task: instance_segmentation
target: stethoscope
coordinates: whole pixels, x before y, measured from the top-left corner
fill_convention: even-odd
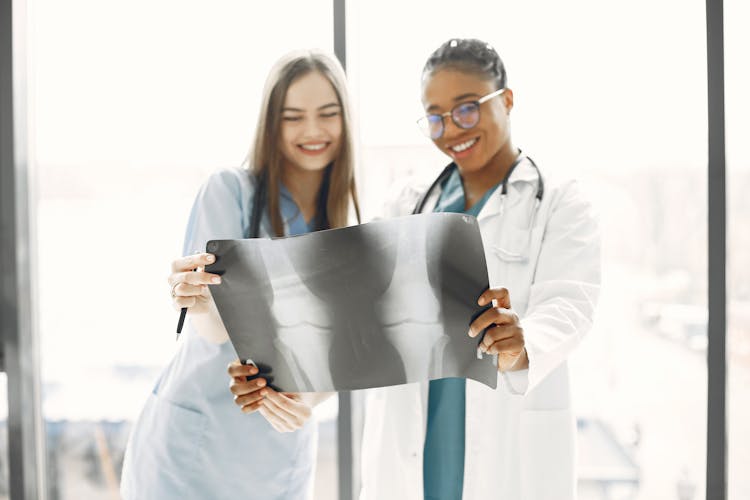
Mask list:
[[[260,226],[263,212],[263,208],[266,204],[268,188],[267,172],[265,170],[255,176],[255,181],[256,189],[252,204],[249,230],[247,238],[258,238],[260,233]],[[318,203],[316,211],[316,218],[323,219],[316,222],[320,229],[329,229],[324,223],[327,219],[327,210],[326,201],[328,197],[328,193],[330,181],[331,170],[330,165],[326,169],[318,199]],[[359,222],[359,212],[357,212],[357,218]]]
[[[515,169],[525,157],[529,161],[536,171],[538,180],[535,198],[535,206],[531,218],[528,230],[528,235],[527,248],[530,248],[533,227],[538,209],[543,199],[544,193],[544,182],[540,170],[534,161],[519,150],[519,154],[508,170],[502,181],[501,190],[501,203],[500,214],[504,213],[505,202],[507,195],[507,188],[509,179]],[[432,194],[438,187],[442,188],[444,184],[457,167],[456,163],[452,162],[447,166],[444,169],[418,201],[411,215],[421,214],[424,209],[426,203]],[[495,246],[495,251],[501,253],[505,260],[516,261],[523,261],[527,255],[501,247]],[[478,346],[476,354],[477,359],[483,359],[483,354]],[[472,320],[481,313],[487,310],[490,306],[488,305],[477,313]],[[480,344],[484,333],[479,338]]]
[[[265,171],[256,176],[256,188],[251,211],[250,224],[248,238],[259,238],[259,233],[263,207],[265,203],[267,190],[266,179],[266,175]]]
[[[503,206],[507,196],[508,182],[511,175],[520,162],[527,158],[536,171],[538,179],[535,200],[536,198],[534,213],[534,217],[544,195],[544,182],[539,168],[535,162],[529,157],[525,155],[519,149],[519,155],[510,167],[502,181],[501,190],[501,195]],[[456,163],[452,162],[444,169],[418,201],[412,213],[414,215],[422,212],[427,201],[435,190],[442,187],[449,177],[457,167]],[[532,217],[530,228],[534,222]]]

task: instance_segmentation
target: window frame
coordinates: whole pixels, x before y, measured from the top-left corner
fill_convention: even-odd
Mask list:
[[[26,62],[26,18],[27,2],[23,0],[4,0],[0,5],[0,166],[0,262],[3,269],[0,368],[7,373],[8,393],[8,434],[10,481],[10,496],[12,500],[45,498],[46,494],[45,482],[43,421],[41,417],[38,332],[36,328],[34,258],[35,254],[33,198],[29,190],[30,170],[27,151]],[[726,164],[725,157],[723,0],[706,0],[708,140],[708,344],[706,499],[727,499],[726,384]],[[358,495],[360,484],[359,461],[363,415],[363,393],[340,393],[338,424],[338,452],[339,496],[340,500],[353,499]],[[346,0],[333,0],[334,32],[334,52],[346,69]]]

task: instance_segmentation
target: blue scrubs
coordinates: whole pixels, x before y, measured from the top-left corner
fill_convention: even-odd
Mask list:
[[[462,498],[465,450],[465,423],[466,381],[462,378],[449,378],[431,381],[429,385],[427,426],[424,453],[423,479],[425,500],[454,500]],[[500,184],[493,187],[476,203],[469,209],[465,210],[465,195],[458,169],[455,169],[442,186],[442,191],[434,211],[462,213],[477,216],[488,199]]]
[[[215,344],[204,339],[188,324],[179,344],[177,352],[158,380],[131,434],[123,466],[121,492],[124,500],[249,499],[309,499],[312,495],[312,482],[316,457],[317,423],[312,419],[296,432],[278,433],[259,413],[243,414],[230,393],[227,365],[238,357],[231,343]],[[183,251],[185,255],[204,250],[209,239],[232,239],[248,237],[254,185],[246,170],[237,168],[219,171],[210,177],[198,194],[189,219]],[[282,186],[280,196],[280,207],[287,235],[306,233],[311,230],[288,191]],[[264,216],[260,234],[270,234],[270,223]]]

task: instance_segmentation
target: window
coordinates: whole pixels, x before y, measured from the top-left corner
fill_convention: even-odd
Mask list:
[[[180,254],[189,209],[200,185],[216,168],[240,165],[250,147],[265,76],[273,61],[290,49],[313,46],[333,50],[332,4],[290,2],[261,4],[228,0],[206,4],[176,1],[150,2],[143,0],[111,3],[82,0],[65,2],[35,1],[29,18],[31,78],[29,84],[32,152],[38,179],[38,218],[40,316],[43,404],[47,433],[49,499],[111,498],[118,486],[122,457],[130,426],[175,347],[174,332],[177,316],[171,308],[166,278],[171,260]],[[335,486],[335,440],[328,439],[320,449],[319,495],[326,499]],[[323,407],[323,435],[335,436],[336,400]]]
[[[414,122],[423,112],[420,101],[420,71],[429,53],[451,36],[478,37],[491,43],[504,59],[515,98],[512,120],[514,143],[535,159],[543,172],[577,177],[599,210],[603,241],[603,287],[595,328],[573,356],[571,365],[578,422],[580,499],[702,498],[705,489],[706,389],[706,162],[707,154],[705,5],[701,2],[634,2],[619,6],[591,1],[516,3],[464,2],[458,10],[452,2],[409,3],[386,1],[350,4],[349,66],[361,114],[364,207],[374,215],[389,185],[413,173],[431,180],[448,161],[419,133]],[[412,33],[409,38],[382,36],[385,24],[392,33]]]
[[[432,178],[447,161],[419,133],[413,121],[421,115],[419,73],[427,54],[450,36],[474,36],[491,42],[504,58],[517,101],[513,114],[514,141],[546,168],[579,178],[602,215],[604,284],[596,326],[571,360],[579,431],[580,499],[704,498],[706,458],[706,69],[704,2],[636,0],[623,7],[589,0],[500,4],[469,0],[458,9],[450,0],[411,3],[347,2],[347,44],[349,77],[360,111],[363,207],[367,219],[377,214],[387,189],[409,175]],[[37,0],[29,5],[29,135],[36,186],[43,408],[47,434],[49,499],[109,498],[116,489],[127,433],[158,373],[172,355],[174,320],[164,282],[169,261],[179,253],[188,210],[199,185],[214,168],[238,165],[249,147],[263,79],[272,62],[286,50],[307,45],[333,49],[332,3],[300,1],[264,4],[222,0],[207,7],[175,0],[115,2]],[[725,2],[725,30],[728,217],[727,246],[727,323],[729,499],[750,496],[747,468],[750,409],[744,389],[750,381],[750,271],[745,258],[750,241],[743,231],[750,209],[745,192],[750,183],[750,158],[743,134],[748,128],[750,74],[743,64],[748,9],[740,0]],[[333,498],[335,494],[335,399],[323,407],[316,497]],[[0,500],[8,497],[8,464],[0,459]],[[7,448],[6,432],[0,434],[0,451]],[[7,407],[1,405],[0,420],[7,421]]]
[[[729,1],[724,3],[725,43],[725,85],[727,184],[727,348],[727,410],[728,430],[727,447],[728,465],[728,499],[738,500],[750,497],[750,479],[746,473],[750,459],[750,451],[746,445],[750,440],[750,400],[747,394],[747,388],[750,383],[750,263],[746,257],[750,252],[750,236],[747,231],[747,224],[750,219],[750,200],[747,195],[750,184],[750,149],[745,138],[750,127],[750,99],[747,94],[750,77],[743,50],[750,42],[750,37],[744,27],[750,15],[750,9],[744,1]]]

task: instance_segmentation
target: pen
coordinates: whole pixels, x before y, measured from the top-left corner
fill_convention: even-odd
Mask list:
[[[187,307],[182,307],[180,311],[180,314],[176,330],[176,340],[178,340],[182,330],[186,316],[187,311]]]
[[[187,311],[187,307],[182,307],[180,311],[180,314],[176,330],[176,341],[179,340],[180,335],[182,331]],[[192,271],[197,271],[197,269],[192,269]],[[198,253],[197,251],[194,253]]]

